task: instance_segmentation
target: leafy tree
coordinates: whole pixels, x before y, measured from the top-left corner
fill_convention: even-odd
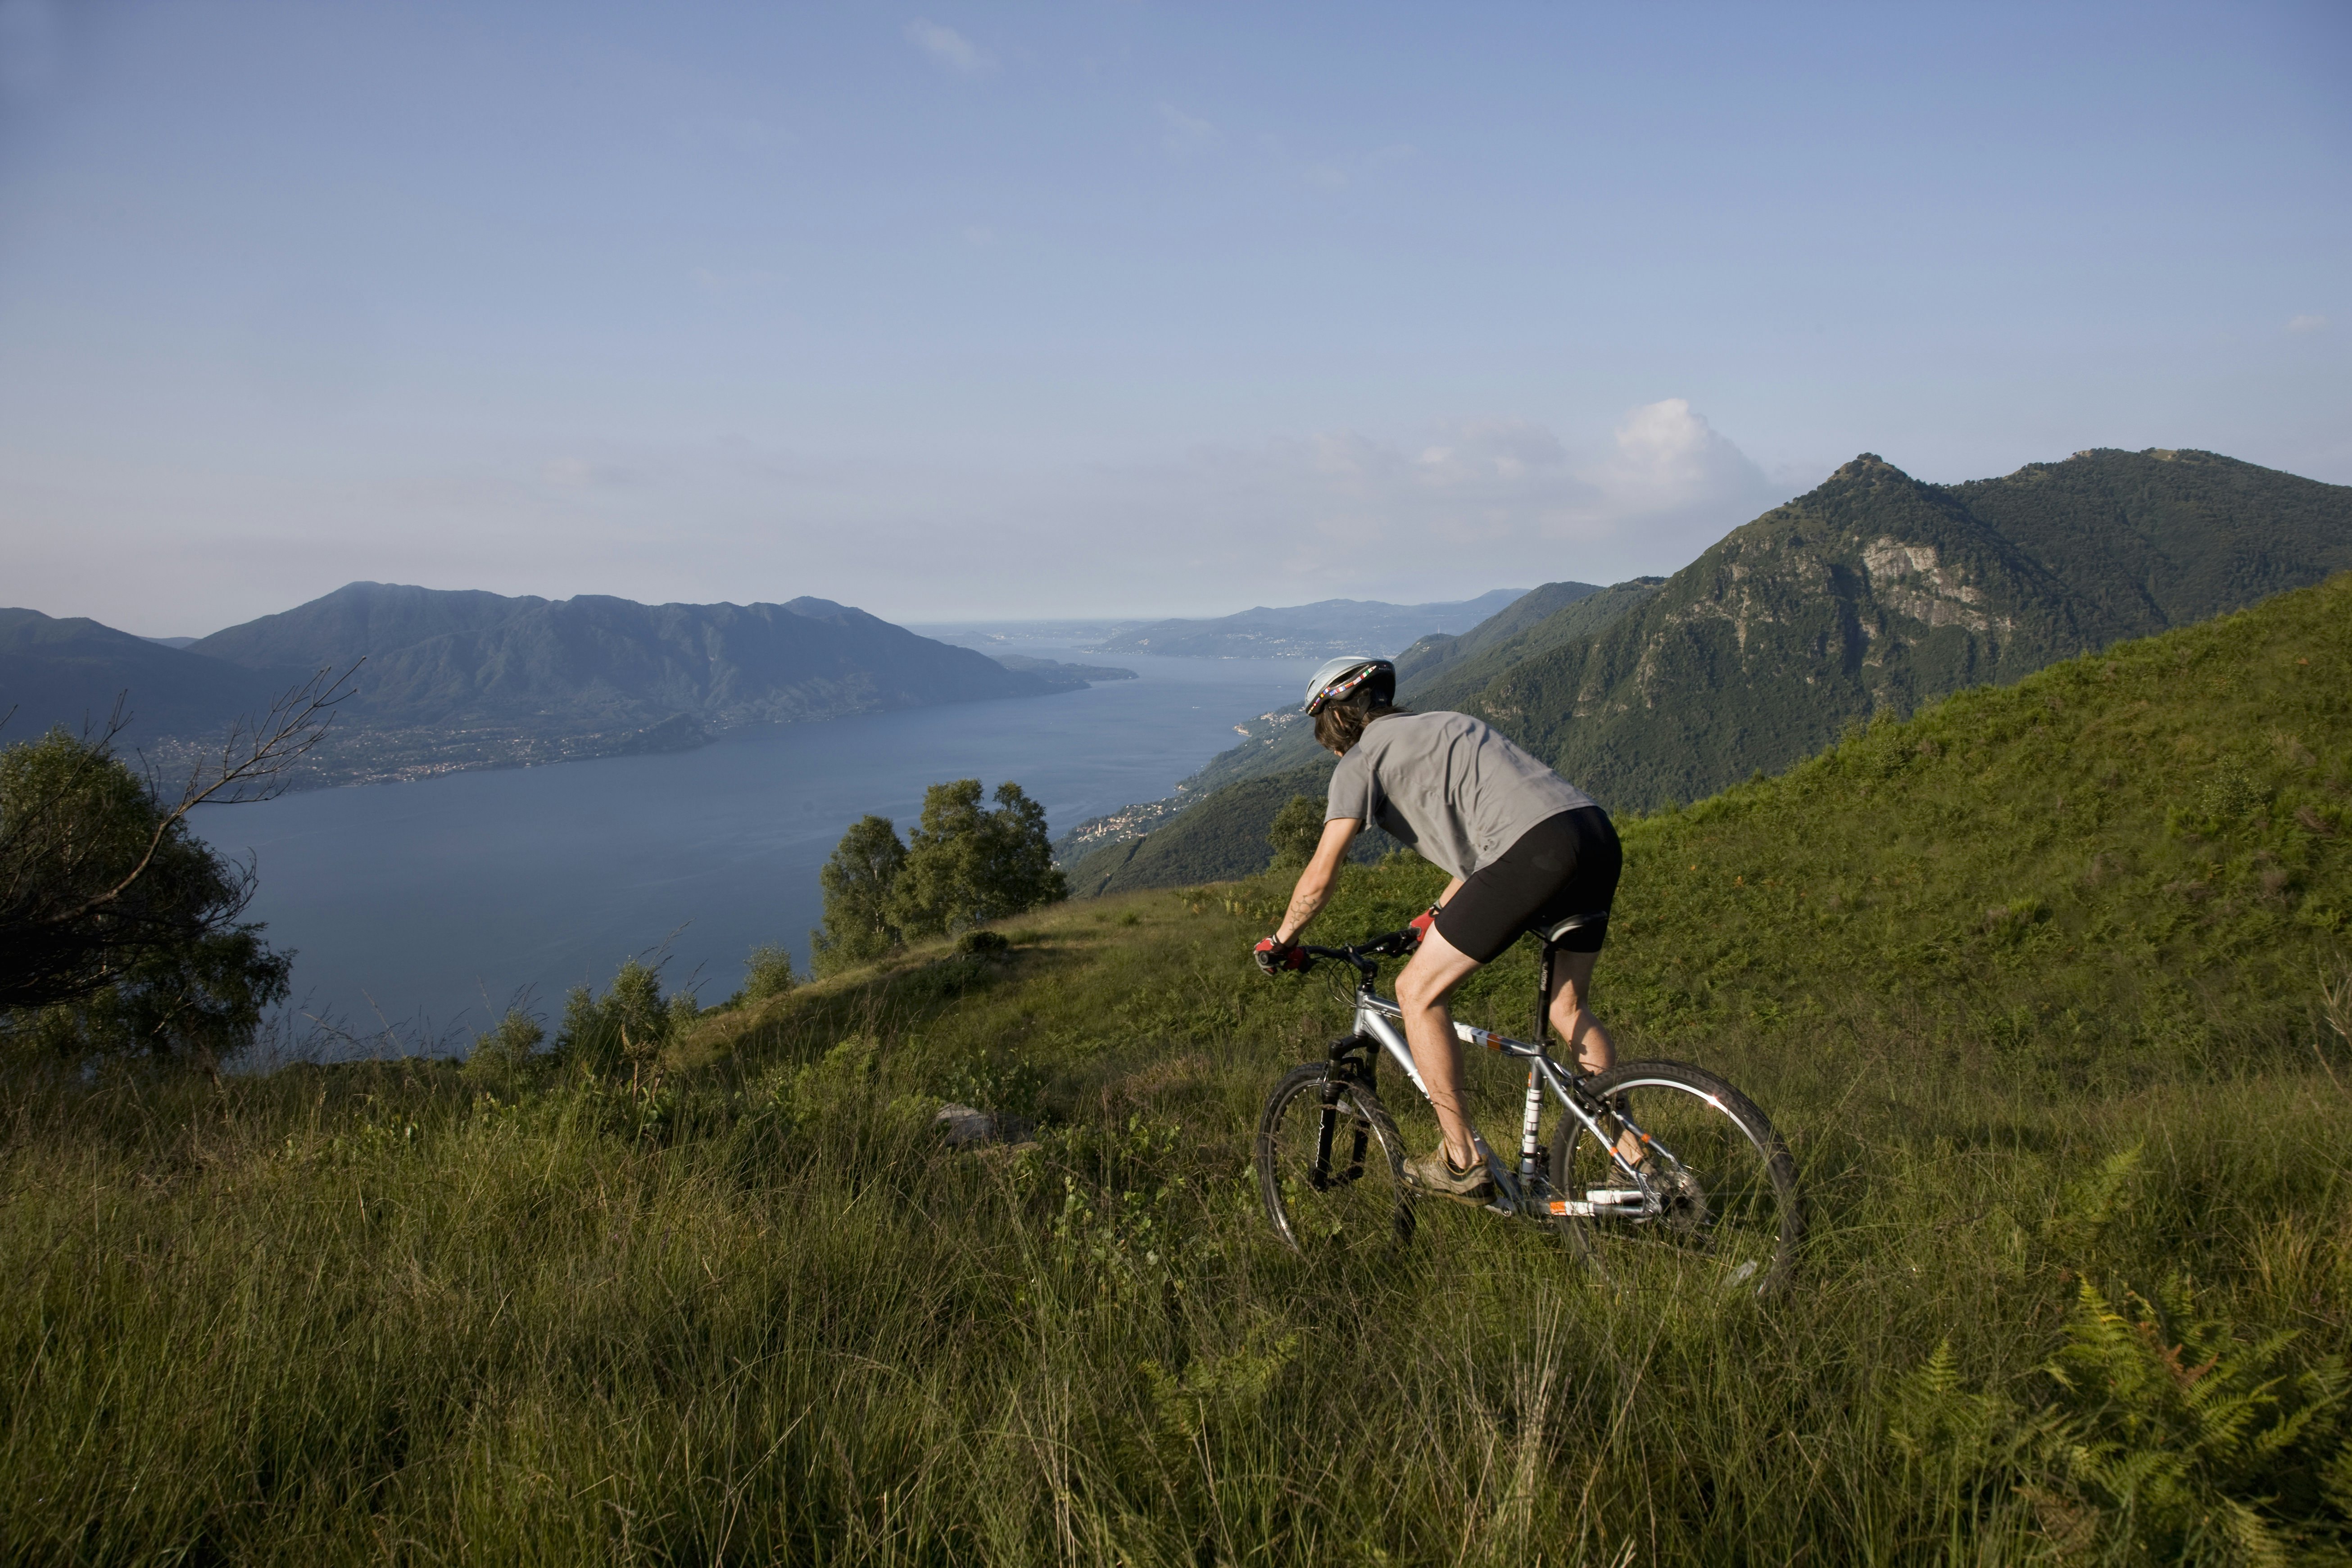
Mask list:
[[[1274,847],[1273,868],[1278,869],[1304,868],[1321,840],[1327,807],[1326,799],[1304,794],[1294,795],[1276,814],[1268,837]]]
[[[16,1046],[72,1058],[131,1051],[212,1063],[249,1043],[263,1015],[288,994],[291,955],[275,952],[260,941],[261,925],[238,921],[255,889],[252,869],[228,864],[187,830],[187,811],[200,794],[169,808],[110,750],[109,736],[81,740],[60,729],[0,751],[0,1034]]]
[[[950,933],[1067,898],[1066,882],[1053,863],[1044,809],[1010,781],[995,790],[996,810],[984,810],[980,781],[968,779],[931,785],[889,900],[889,911],[908,936]]]
[[[822,927],[811,932],[813,966],[817,974],[828,974],[878,957],[900,942],[900,932],[891,914],[892,894],[908,853],[889,818],[868,814],[850,827],[819,874],[824,909]]]

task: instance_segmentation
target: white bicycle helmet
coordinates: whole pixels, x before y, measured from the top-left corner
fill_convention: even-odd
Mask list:
[[[1332,659],[1318,668],[1307,685],[1303,711],[1311,718],[1333,702],[1342,700],[1369,685],[1377,701],[1384,705],[1393,701],[1396,686],[1395,668],[1390,660],[1368,655],[1351,655]]]

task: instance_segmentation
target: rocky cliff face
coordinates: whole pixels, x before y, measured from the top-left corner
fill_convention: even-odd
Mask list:
[[[1921,483],[1869,453],[1846,465],[1818,489],[1734,531],[1633,611],[1599,633],[1519,662],[1465,701],[1612,805],[1647,806],[1707,794],[1756,770],[1777,771],[1822,748],[1847,724],[1885,712],[1906,715],[1928,700],[1974,684],[2006,682],[2082,651],[2240,604],[2210,584],[2275,576],[2283,588],[2352,563],[2352,491],[2209,457],[2193,481],[2232,492],[2232,508],[2189,504],[2173,487],[2163,528],[2114,520],[2116,494],[2130,490],[2131,471],[2178,458],[2100,452],[2074,460],[2106,470],[2101,483],[2051,486],[2041,467],[2004,480],[1951,489]],[[2259,569],[2233,569],[2233,513],[2290,519],[2253,548]],[[2105,521],[2111,536],[2093,574],[2065,520],[2072,512],[2084,528]],[[2042,489],[2041,505],[2020,504],[2013,491]],[[2116,592],[2117,581],[2154,584],[2138,595]]]

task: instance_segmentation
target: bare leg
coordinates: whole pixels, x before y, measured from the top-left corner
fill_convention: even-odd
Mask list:
[[[1589,1074],[1602,1071],[1615,1064],[1616,1053],[1612,1038],[1586,1005],[1597,953],[1559,952],[1554,954],[1553,973],[1554,988],[1548,1016],[1564,1047],[1575,1049],[1580,1066]],[[1629,1131],[1621,1133],[1617,1153],[1629,1164],[1638,1163],[1643,1151]]]
[[[1439,1121],[1448,1155],[1457,1169],[1469,1169],[1477,1163],[1471,1126],[1462,1097],[1460,1052],[1447,1004],[1451,992],[1480,965],[1455,948],[1433,928],[1397,980],[1397,994],[1407,1041]]]
[[[1573,1049],[1586,1073],[1603,1071],[1616,1062],[1614,1041],[1587,1005],[1597,953],[1558,952],[1553,958],[1553,991],[1549,1008],[1549,1019],[1564,1049]]]

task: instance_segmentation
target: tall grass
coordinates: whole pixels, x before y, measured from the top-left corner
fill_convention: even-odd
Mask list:
[[[1243,1173],[1257,1099],[1340,1019],[1320,987],[1243,979],[1234,956],[1247,926],[1206,897],[1150,896],[1035,921],[1007,960],[932,956],[705,1021],[657,1087],[557,1080],[501,1101],[449,1065],[411,1060],[201,1084],[136,1076],[10,1089],[0,1163],[0,1534],[15,1560],[1244,1562],[2016,1561],[2076,1546],[2247,1556],[2235,1536],[2184,1536],[2188,1515],[2235,1503],[2262,1541],[2323,1542],[2346,1521],[2336,1377],[2352,1299],[2345,1241],[2352,1106],[2315,1066],[2203,1083],[2178,1074],[2092,1101],[1939,1064],[1899,1073],[1900,1036],[1722,1037],[1713,1054],[1790,1131],[1817,1207],[1816,1238],[1794,1297],[1769,1311],[1612,1293],[1546,1235],[1459,1210],[1431,1214],[1407,1256],[1346,1273],[1308,1268],[1274,1245]],[[1020,1068],[1050,1127],[1033,1149],[951,1154],[927,1130],[940,1086],[982,1050]],[[2186,1340],[2274,1401],[2216,1439],[2134,1378]],[[2113,1439],[2187,1459],[2168,1513],[2071,1453]],[[1517,1081],[1482,1066],[1486,1119],[1506,1125]],[[1350,891],[1361,916],[1408,893],[1370,871]],[[2104,1351],[2095,1300],[2123,1330]],[[2291,1441],[2254,1449],[2300,1411]]]

